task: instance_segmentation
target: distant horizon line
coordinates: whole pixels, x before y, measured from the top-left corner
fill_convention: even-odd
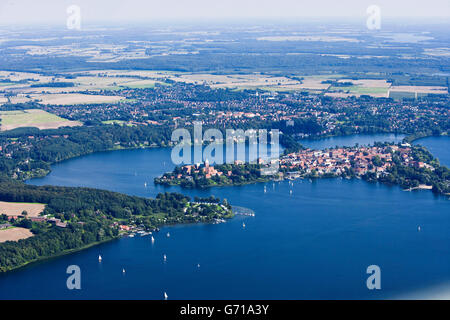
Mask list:
[[[365,23],[367,17],[345,16],[301,16],[295,17],[222,17],[218,18],[212,17],[205,17],[175,18],[171,17],[163,18],[142,19],[98,20],[81,20],[84,25],[101,27],[115,25],[118,27],[129,26],[133,24],[137,26],[150,25],[183,24],[200,25],[215,22],[209,26],[220,25],[227,23],[245,25],[264,22],[277,23],[281,25],[291,24],[314,23],[326,23],[330,24],[341,23]],[[411,26],[423,24],[431,25],[445,25],[450,24],[450,16],[383,16],[383,25],[394,25],[400,23],[406,23],[411,24]],[[67,20],[53,20],[51,21],[36,21],[9,23],[0,23],[0,28],[9,27],[26,27],[33,26],[48,27],[65,25]]]

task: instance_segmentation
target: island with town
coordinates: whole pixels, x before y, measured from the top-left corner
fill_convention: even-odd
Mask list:
[[[201,188],[217,186],[237,185],[274,180],[305,178],[330,178],[334,177],[351,178],[361,178],[367,180],[399,185],[407,190],[420,189],[430,189],[437,193],[450,194],[450,186],[448,182],[450,170],[442,165],[425,149],[419,146],[413,146],[406,142],[401,144],[376,143],[372,146],[339,147],[321,150],[303,149],[299,151],[285,154],[278,159],[264,160],[260,158],[254,163],[247,163],[237,160],[230,164],[219,164],[212,166],[207,160],[201,164],[188,165],[177,167],[171,172],[166,173],[153,181],[157,184],[168,185],[179,185],[186,188]],[[275,165],[280,168],[276,173],[266,174]]]
[[[284,153],[279,159],[260,159],[252,163],[242,161],[220,164],[213,161],[178,167],[154,180],[157,184],[196,188],[262,183],[273,180],[305,178],[310,179],[333,177],[356,178],[398,185],[405,190],[431,189],[438,194],[450,194],[450,173],[429,152],[419,146],[406,144],[423,137],[448,137],[450,133],[448,58],[442,50],[448,47],[448,38],[444,32],[429,31],[435,38],[424,47],[395,40],[397,34],[386,30],[385,35],[349,30],[345,37],[349,41],[325,41],[335,37],[334,27],[327,31],[320,25],[308,31],[321,37],[299,37],[297,27],[275,26],[258,30],[247,24],[237,29],[233,26],[214,27],[213,35],[190,27],[162,34],[159,26],[141,29],[101,28],[85,33],[77,33],[74,42],[54,28],[0,30],[2,45],[0,56],[0,273],[43,259],[85,248],[127,233],[151,232],[167,224],[191,222],[219,222],[233,214],[226,200],[193,200],[176,193],[162,193],[151,199],[91,188],[31,185],[25,181],[48,175],[56,163],[94,153],[127,149],[174,147],[171,137],[176,128],[193,132],[195,123],[200,123],[205,130],[278,130]],[[303,148],[298,141],[342,136],[388,134],[404,136],[403,144],[376,144],[372,146],[312,150]],[[279,168],[275,172],[266,171],[274,165]],[[268,39],[279,40],[272,46]]]

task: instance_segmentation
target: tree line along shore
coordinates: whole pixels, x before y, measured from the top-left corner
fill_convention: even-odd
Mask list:
[[[45,204],[45,210],[41,213],[48,218],[43,221],[22,215],[17,216],[11,221],[10,217],[1,216],[0,224],[8,223],[15,227],[25,228],[32,232],[33,236],[17,241],[8,241],[0,244],[0,271],[8,271],[34,261],[69,252],[118,237],[123,230],[120,226],[126,225],[137,226],[151,230],[166,224],[206,221],[211,222],[232,216],[231,210],[207,202],[199,205],[198,211],[190,205],[191,201],[184,196],[176,194],[159,195],[156,199],[147,199],[94,189],[54,187],[37,187],[25,185],[22,181],[34,177],[47,175],[51,168],[51,164],[94,152],[127,148],[166,147],[172,144],[170,140],[171,128],[143,126],[130,127],[115,125],[95,126],[69,127],[50,130],[41,130],[30,128],[21,128],[0,133],[0,142],[2,149],[0,160],[0,201],[19,202],[33,202]],[[414,154],[425,158],[423,162],[432,165],[434,169],[413,167],[395,163],[388,175],[378,177],[369,172],[361,177],[366,179],[398,184],[410,189],[424,185],[432,185],[433,191],[440,193],[448,193],[448,170],[432,162],[432,156],[424,150],[419,152],[416,147],[412,147]],[[259,175],[262,164],[233,164],[230,170],[234,173],[223,182],[215,181],[216,177],[201,179],[198,186],[206,187],[216,185],[233,185],[267,181],[274,178]],[[285,158],[304,149],[291,135],[281,135],[280,143],[285,147]],[[289,177],[290,172],[295,170],[281,166],[282,177]],[[329,174],[321,174],[312,171],[308,174],[300,173],[304,176],[325,177]],[[351,169],[345,174],[353,176]],[[217,168],[222,171],[231,171],[224,168]]]
[[[15,217],[0,215],[0,223],[8,221],[11,225],[29,229],[35,236],[15,242],[9,241],[0,244],[0,271],[8,271],[22,266],[34,261],[66,253],[98,243],[114,239],[130,230],[136,230],[157,231],[161,226],[176,223],[211,222],[232,217],[231,206],[225,201],[216,198],[198,199],[192,201],[189,197],[174,193],[160,193],[155,199],[151,199],[127,195],[98,189],[50,186],[33,186],[5,177],[0,177],[0,199],[10,202],[37,202],[46,204],[45,208],[39,217],[31,218],[21,215]]]

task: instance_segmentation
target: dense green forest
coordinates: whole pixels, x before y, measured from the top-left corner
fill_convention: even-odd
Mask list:
[[[67,127],[54,130],[41,130],[34,128],[21,128],[0,133],[0,140],[6,147],[0,158],[0,201],[41,203],[46,204],[43,214],[67,223],[67,228],[60,228],[48,222],[33,222],[25,216],[11,221],[14,225],[28,228],[34,233],[33,237],[13,242],[0,243],[0,271],[7,271],[21,266],[29,262],[57,255],[117,237],[119,233],[118,225],[122,224],[152,230],[164,224],[194,222],[207,222],[231,216],[231,207],[211,204],[192,204],[189,198],[183,195],[170,193],[160,194],[154,199],[141,198],[108,191],[86,188],[76,188],[49,186],[40,187],[27,185],[20,181],[36,176],[43,176],[49,172],[52,163],[94,152],[124,148],[133,148],[169,145],[171,130],[167,128],[154,128],[145,126],[123,127],[116,125],[103,125],[98,126],[71,128]],[[0,220],[7,222],[3,216]]]
[[[180,194],[168,193],[160,194],[154,199],[141,198],[98,189],[49,186],[33,186],[5,177],[0,177],[0,201],[46,203],[43,214],[66,222],[68,227],[60,228],[47,221],[39,222],[32,222],[26,216],[12,222],[17,226],[28,227],[36,236],[14,242],[8,242],[0,244],[0,272],[13,269],[32,261],[64,253],[70,250],[78,249],[95,243],[112,239],[119,235],[119,225],[134,225],[151,231],[164,224],[192,222],[206,222],[231,216],[231,208],[225,200],[221,206],[220,199],[215,199],[213,204],[200,204],[192,203],[190,198]]]
[[[20,128],[0,133],[0,142],[9,145],[0,156],[0,172],[19,180],[25,180],[33,177],[44,176],[51,170],[51,164],[90,153],[125,148],[132,148],[164,146],[172,145],[170,141],[172,129],[167,127],[135,126],[131,127],[115,125],[101,125],[90,127],[86,126],[74,128],[67,127],[54,130],[40,130],[36,128]],[[300,150],[301,146],[296,140],[289,135],[280,135],[280,143],[287,151],[292,152]],[[266,128],[271,127],[283,129],[283,123],[259,123],[259,128]],[[305,120],[306,126],[317,126],[312,120]],[[11,157],[6,157],[5,152],[10,152]],[[13,138],[14,144],[10,143]]]
[[[123,148],[131,148],[155,146],[165,146],[169,144],[171,131],[167,128],[154,128],[145,126],[133,127],[123,127],[116,125],[99,126],[72,128],[67,127],[54,130],[41,130],[34,128],[21,128],[0,133],[0,142],[6,143],[14,138],[14,144],[9,143],[6,151],[10,151],[11,157],[5,157],[4,152],[0,158],[0,172],[21,180],[27,179],[32,177],[46,175],[50,169],[50,164],[71,158],[95,152]]]
[[[268,181],[274,177],[270,176],[261,175],[261,165],[248,163],[242,164],[227,164],[215,165],[214,168],[218,171],[224,173],[230,172],[230,175],[222,174],[224,175],[215,175],[209,178],[207,178],[203,172],[201,172],[190,175],[190,179],[186,179],[186,177],[179,178],[175,177],[183,172],[180,167],[176,167],[171,173],[167,173],[160,177],[154,179],[155,184],[170,185],[179,185],[185,188],[205,188],[217,186],[236,185],[240,185]]]

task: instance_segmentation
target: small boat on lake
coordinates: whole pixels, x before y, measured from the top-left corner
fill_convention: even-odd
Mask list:
[[[168,298],[168,296],[166,292],[164,292],[164,300],[167,300]]]
[[[98,261],[101,262],[102,262],[102,257],[100,254],[98,257]]]
[[[168,239],[170,237],[170,233],[168,231],[167,235]]]
[[[163,256],[164,263],[165,262],[167,261],[167,257],[165,253]]]

